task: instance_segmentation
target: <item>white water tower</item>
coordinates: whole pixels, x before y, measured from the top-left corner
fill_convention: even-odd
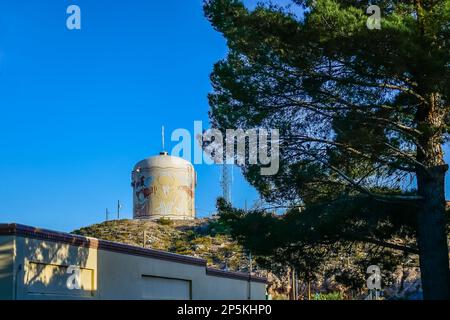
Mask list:
[[[175,220],[186,220],[195,219],[195,198],[196,174],[193,165],[189,162],[181,158],[168,155],[167,152],[161,152],[160,154],[143,160],[137,163],[134,168],[132,174],[133,200],[133,215],[134,219],[149,219],[153,220],[164,218]]]

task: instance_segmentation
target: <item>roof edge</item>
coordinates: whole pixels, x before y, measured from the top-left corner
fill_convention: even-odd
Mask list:
[[[128,254],[147,257],[163,260],[176,262],[193,265],[197,265],[206,267],[207,263],[205,259],[181,255],[164,251],[140,247],[126,244],[82,236],[55,231],[28,226],[15,223],[9,224],[0,224],[0,235],[12,235],[56,242],[60,242],[74,246],[98,249],[120,253]]]
[[[257,276],[246,273],[238,272],[226,271],[218,269],[207,267],[206,272],[207,275],[212,276],[228,278],[240,280],[252,281],[253,282],[258,282],[266,284],[267,282],[267,278]]]

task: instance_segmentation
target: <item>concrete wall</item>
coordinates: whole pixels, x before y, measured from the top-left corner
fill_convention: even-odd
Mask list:
[[[99,299],[143,299],[148,296],[145,291],[146,285],[145,277],[156,277],[175,280],[182,280],[190,282],[192,291],[189,298],[198,299],[202,296],[201,286],[205,276],[205,269],[201,266],[191,265],[138,256],[100,250],[98,251]],[[160,299],[168,299],[167,295],[161,295]]]
[[[4,236],[0,238],[0,299],[5,300],[9,300],[14,298],[14,286],[13,288],[14,280],[14,236]]]
[[[200,299],[219,300],[247,300],[250,295],[250,300],[261,300],[265,299],[265,284],[240,280],[224,278],[212,276],[207,276],[206,280],[202,289]]]
[[[97,286],[98,258],[97,249],[69,245],[56,242],[23,237],[16,237],[16,252],[15,265],[17,270],[16,291],[16,299],[90,299],[98,297]],[[71,274],[68,273],[69,266],[75,266],[80,267],[81,277],[81,289],[77,290],[70,290],[67,286],[67,280]]]
[[[166,259],[119,252],[97,248],[93,245],[72,245],[69,238],[65,242],[22,236],[0,236],[0,299],[172,299],[248,299],[249,295],[251,299],[260,300],[265,299],[265,284],[261,281],[249,280],[248,276],[210,270],[207,272],[206,264],[199,259],[173,255]],[[68,272],[71,265],[79,268],[80,289],[68,289],[67,281],[73,274]],[[144,253],[153,251],[135,247]],[[178,257],[191,260],[177,262]],[[15,270],[18,278],[12,277]],[[215,272],[221,275],[210,275]],[[110,247],[115,248],[116,244]]]

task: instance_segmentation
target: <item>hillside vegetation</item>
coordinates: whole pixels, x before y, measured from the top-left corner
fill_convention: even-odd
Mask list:
[[[150,221],[128,220],[119,220],[109,221],[85,227],[71,232],[74,234],[149,248],[167,251],[179,254],[203,258],[207,260],[208,266],[235,271],[248,272],[249,261],[241,246],[231,240],[229,236],[222,233],[218,230],[220,227],[214,220],[206,219],[198,219],[191,221],[172,221],[168,220]]]

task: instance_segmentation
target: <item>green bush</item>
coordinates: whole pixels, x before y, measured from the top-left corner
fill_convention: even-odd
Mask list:
[[[159,225],[171,226],[173,225],[173,221],[169,219],[165,218],[161,218],[157,220],[157,223],[161,224]]]
[[[230,231],[228,227],[219,220],[211,220],[208,224],[208,233],[213,236],[218,235],[225,235],[229,234]]]
[[[313,300],[343,300],[343,296],[342,293],[338,292],[332,292],[330,293],[316,293],[318,294],[314,295]]]

